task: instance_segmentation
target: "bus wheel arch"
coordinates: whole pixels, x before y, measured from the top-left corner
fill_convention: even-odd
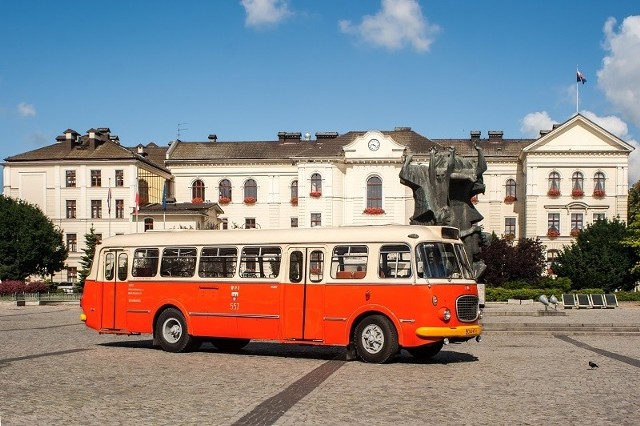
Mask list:
[[[358,358],[365,362],[376,363],[387,363],[400,351],[397,328],[391,319],[385,315],[380,313],[369,313],[360,316],[354,323],[351,335],[350,346],[354,348]]]
[[[168,352],[186,352],[192,349],[195,345],[197,340],[189,334],[188,324],[185,317],[179,309],[173,306],[166,306],[159,310],[154,322],[153,334],[154,338],[154,344],[156,343],[164,350]]]

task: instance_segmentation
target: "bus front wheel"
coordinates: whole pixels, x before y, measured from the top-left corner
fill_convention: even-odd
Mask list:
[[[381,315],[371,315],[361,320],[355,329],[354,340],[358,357],[363,361],[373,363],[387,363],[396,355],[399,349],[398,338],[395,328],[389,319]]]
[[[174,308],[168,308],[161,313],[156,322],[156,326],[155,333],[162,349],[169,352],[184,352],[190,350],[193,346],[195,342],[194,338],[188,334],[187,326],[184,317],[180,311]]]

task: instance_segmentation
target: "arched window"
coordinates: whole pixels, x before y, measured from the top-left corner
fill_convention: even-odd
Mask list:
[[[513,179],[508,179],[505,183],[505,201],[510,202],[516,201],[516,181]]]
[[[192,202],[197,203],[203,202],[205,199],[205,186],[203,181],[198,179],[193,182],[192,187]]]
[[[244,188],[244,202],[249,203],[255,203],[257,200],[257,182],[253,179],[249,179],[245,181]]]
[[[554,171],[549,174],[549,188],[548,195],[551,196],[556,196],[560,195],[560,175],[559,173]]]
[[[584,186],[584,178],[582,173],[577,171],[572,174],[572,196],[576,197],[580,197],[585,193],[583,192]]]
[[[605,194],[605,177],[604,173],[600,172],[596,172],[594,176],[594,196],[597,197],[603,197]]]
[[[144,231],[153,230],[153,219],[151,218],[145,218],[144,221]]]
[[[371,176],[367,181],[367,194],[366,205],[367,209],[382,209],[382,182],[380,178],[376,176]]]
[[[228,179],[224,179],[220,181],[219,186],[219,201],[225,203],[229,203],[232,199],[232,189],[230,181]]]
[[[297,205],[298,201],[298,180],[295,180],[291,182],[290,193],[290,200],[293,205]]]
[[[313,173],[310,180],[311,188],[310,195],[313,197],[317,197],[321,196],[322,192],[322,178],[320,174],[318,173]]]

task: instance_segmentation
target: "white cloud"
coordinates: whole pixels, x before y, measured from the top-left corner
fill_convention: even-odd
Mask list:
[[[343,20],[339,22],[341,32],[358,35],[362,40],[375,46],[380,46],[392,50],[398,50],[409,44],[417,51],[427,51],[434,40],[434,35],[441,30],[437,25],[430,25],[422,14],[420,6],[417,0],[382,0],[382,10],[375,15],[365,15],[359,25],[353,25],[351,21]]]
[[[241,4],[245,8],[246,14],[245,25],[248,27],[260,27],[276,25],[284,20],[293,14],[288,7],[288,0],[241,0]]]
[[[32,117],[36,115],[36,111],[35,107],[31,104],[28,104],[24,102],[20,102],[17,107],[18,113],[21,117]]]
[[[527,114],[521,121],[522,125],[520,130],[524,135],[532,137],[538,137],[541,130],[552,130],[553,124],[557,124],[558,122],[550,118],[550,117],[546,111],[540,112],[535,112]]]
[[[603,31],[605,36],[604,47],[608,54],[603,59],[602,67],[597,73],[599,87],[604,91],[607,98],[620,113],[636,125],[640,126],[640,76],[640,16],[629,16],[623,20],[617,31],[615,27],[617,22],[614,18],[609,18],[604,25]]]

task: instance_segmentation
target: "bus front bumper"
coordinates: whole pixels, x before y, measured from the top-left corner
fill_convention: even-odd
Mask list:
[[[482,327],[479,325],[472,325],[467,326],[447,327],[418,327],[415,332],[417,336],[424,339],[437,338],[471,338],[479,336],[482,331]]]

